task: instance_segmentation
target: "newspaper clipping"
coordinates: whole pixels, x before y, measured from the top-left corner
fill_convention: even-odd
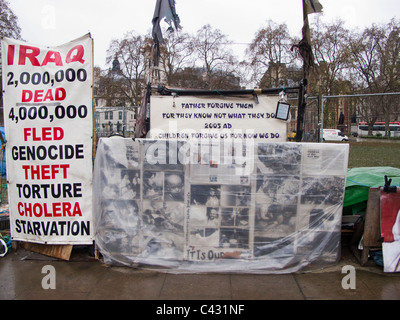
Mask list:
[[[338,260],[340,249],[340,227],[348,153],[348,145],[320,144],[271,143],[237,140],[225,145],[215,141],[200,142],[172,140],[137,140],[121,139],[100,139],[96,160],[94,176],[94,189],[103,190],[95,193],[96,242],[107,263],[158,265],[181,271],[284,272],[299,270],[312,265],[331,264]]]

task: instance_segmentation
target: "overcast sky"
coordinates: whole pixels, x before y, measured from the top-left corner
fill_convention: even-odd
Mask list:
[[[156,0],[8,0],[13,11],[18,17],[23,39],[33,44],[51,46],[63,44],[80,37],[90,32],[94,40],[94,49],[95,65],[106,69],[106,52],[112,39],[119,39],[128,31],[133,30],[140,34],[147,34],[152,28],[151,20],[153,16]],[[234,42],[233,49],[239,54],[246,48],[246,44],[252,41],[257,30],[266,25],[266,21],[270,19],[278,23],[287,23],[291,35],[300,36],[302,24],[302,0],[294,0],[176,0],[176,10],[181,19],[181,23],[184,32],[193,34],[205,24],[209,24],[214,28],[218,28]],[[324,12],[321,17],[324,22],[332,22],[339,18],[345,21],[348,28],[363,28],[374,23],[384,23],[389,22],[391,18],[400,19],[400,0],[320,0]]]

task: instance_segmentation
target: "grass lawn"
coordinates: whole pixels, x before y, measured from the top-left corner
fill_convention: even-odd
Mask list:
[[[398,168],[400,169],[400,140],[395,140],[390,142],[382,141],[358,141],[360,142],[352,141],[349,142],[350,148],[349,162],[348,167],[350,168],[361,167],[381,167],[386,166]]]

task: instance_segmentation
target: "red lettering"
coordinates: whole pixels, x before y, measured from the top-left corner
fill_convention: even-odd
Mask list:
[[[42,127],[41,130],[41,134],[37,132],[37,128],[25,128],[23,129],[24,137],[24,141],[28,141],[29,137],[32,137],[32,141],[45,141],[56,140],[54,141],[62,140],[64,137],[64,132],[62,128],[60,127]]]
[[[32,165],[31,172],[32,179],[35,179],[36,176],[36,179],[40,179],[40,166],[37,166],[36,168],[33,166]]]
[[[52,166],[51,169],[51,179],[55,179],[56,174],[59,173],[59,168],[54,166]]]
[[[52,212],[48,211],[47,209],[47,205],[46,203],[42,204],[44,205],[44,216],[47,217],[51,217],[53,216]],[[53,206],[54,208],[54,204],[53,202]]]
[[[43,210],[41,204],[37,203],[36,202],[33,206],[33,213],[35,216],[36,217],[41,217],[43,214]]]
[[[26,89],[22,90],[22,97],[21,101],[24,102],[29,102],[33,100],[35,102],[45,102],[46,100],[53,101],[61,101],[65,99],[66,97],[66,90],[63,88],[56,88],[53,95],[53,89],[48,89],[45,94],[44,90],[37,90],[33,91],[29,90]]]
[[[40,167],[41,169],[41,179],[46,179],[46,180],[50,179],[50,165],[41,165]],[[40,177],[38,178],[39,180],[40,178]],[[54,177],[53,178],[54,180]]]
[[[60,165],[60,168],[63,169],[63,178],[66,179],[67,177],[67,169],[69,168],[69,164],[64,164]]]
[[[54,63],[58,66],[62,66],[63,65],[60,53],[56,51],[48,51],[41,65],[44,66],[46,66],[49,62]]]
[[[72,212],[73,216],[78,215],[78,216],[82,216],[82,214],[79,204],[79,202],[76,202],[74,206],[73,213]]]
[[[57,101],[61,101],[65,99],[66,97],[66,90],[63,88],[56,88],[55,91],[55,98]]]
[[[14,55],[15,49],[15,45],[9,45],[8,47],[7,64],[9,65],[13,65],[14,61]]]
[[[32,134],[30,133],[32,129],[30,128],[24,128],[24,141],[27,141],[28,137],[29,136]]]
[[[31,203],[27,203],[24,208],[25,216],[29,216],[32,217],[32,205]]]
[[[17,206],[20,216],[32,217],[32,213],[36,217],[42,217],[42,216],[50,218],[53,217],[64,217],[83,216],[79,205],[79,202],[75,202],[72,209],[72,204],[69,202],[55,202],[50,204],[46,203],[25,203],[19,202]]]
[[[43,100],[44,101],[48,100],[53,101],[54,101],[53,94],[52,96],[52,91],[50,90],[48,90]]]
[[[69,215],[67,216],[72,216],[71,211],[71,207],[72,207],[71,203],[67,202],[64,202],[63,205],[63,209],[64,215],[67,214]]]
[[[25,65],[27,57],[29,59],[33,67],[34,66],[40,66],[40,64],[37,58],[36,58],[40,53],[40,49],[36,47],[35,47],[23,45],[20,46],[19,55],[19,60],[18,64],[21,65]]]
[[[43,98],[43,91],[45,90],[35,90],[34,97],[34,102],[39,102],[43,101],[42,96]]]
[[[33,96],[33,94],[31,90],[22,90],[22,102],[28,102],[32,100]]]
[[[25,172],[25,179],[28,179],[28,171],[30,166],[26,165],[23,165],[22,168]]]
[[[77,45],[69,50],[66,57],[66,63],[77,62],[79,62],[83,64],[86,61],[83,59],[84,53],[84,47],[81,45]],[[76,51],[76,53],[73,57],[72,54],[75,52],[73,51]]]
[[[41,138],[40,137],[36,135],[36,128],[32,128],[33,133],[32,136],[32,140],[35,141],[41,141]]]
[[[59,141],[57,140],[62,140],[64,136],[64,132],[62,128],[60,127],[54,127],[53,130],[54,136],[54,140]]]
[[[65,216],[65,214],[63,214],[59,211],[61,211],[61,203],[53,203],[53,216],[56,217],[61,217],[62,215]]]
[[[17,206],[18,208],[18,213],[22,216],[24,216],[24,212],[25,212],[23,209],[23,205],[20,201]]]
[[[45,141],[51,140],[52,136],[51,138],[51,127],[43,127],[42,130],[42,140]]]
[[[63,66],[63,60],[60,52],[51,50],[47,51],[41,64],[38,59],[38,57],[41,53],[41,49],[37,47],[26,45],[19,45],[18,65],[26,65],[28,59],[32,66],[45,66],[51,63],[55,64],[57,66]],[[85,59],[83,59],[85,53],[83,45],[77,45],[69,50],[65,58],[65,63],[80,62],[81,64],[85,63]],[[8,45],[7,57],[7,61],[8,65],[13,65],[15,56],[15,45]]]
[[[53,165],[23,165],[22,168],[24,171],[25,179],[41,179],[46,180],[58,178],[60,174],[62,179],[67,179],[67,170],[71,166],[68,164],[63,164],[59,165],[55,164]]]

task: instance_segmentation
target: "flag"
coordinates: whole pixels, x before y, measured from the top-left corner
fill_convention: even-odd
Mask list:
[[[323,8],[324,7],[320,4],[319,0],[304,0],[305,2],[307,14],[317,13],[321,13]]]
[[[307,81],[307,77],[311,68],[315,66],[314,60],[314,56],[312,51],[310,31],[308,18],[308,14],[315,13],[321,13],[323,8],[319,1],[320,0],[302,0],[303,4],[303,19],[302,38],[298,44],[292,46],[292,50],[296,48],[303,61],[303,76],[304,86],[306,86]],[[305,88],[304,92],[300,92],[299,95],[298,109],[296,142],[300,142],[302,139],[304,128],[304,114],[306,106],[306,102],[304,98],[304,94],[307,90]]]
[[[312,52],[310,31],[308,18],[308,14],[317,13],[321,13],[323,8],[319,1],[320,0],[303,0],[303,11],[304,19],[302,31],[303,38],[297,46],[300,54],[303,59],[305,69],[307,74],[310,67],[314,66],[314,57]]]
[[[164,18],[165,22],[169,25],[168,31],[172,32],[180,28],[180,17],[176,14],[175,5],[175,0],[157,0],[153,17],[152,22],[153,26],[152,33],[154,44],[156,50],[155,55],[155,59],[154,64],[158,66],[159,50],[159,46],[164,43],[164,41],[160,25],[161,20]]]

